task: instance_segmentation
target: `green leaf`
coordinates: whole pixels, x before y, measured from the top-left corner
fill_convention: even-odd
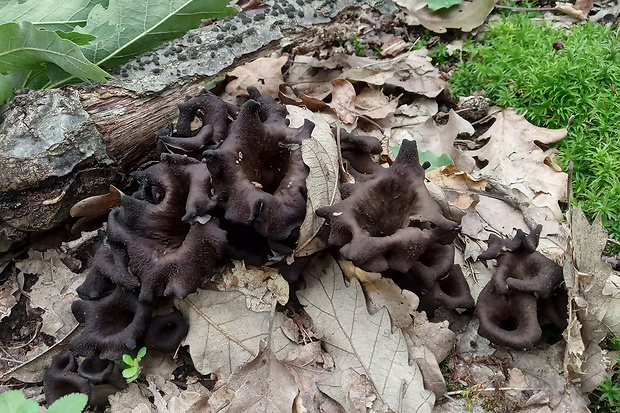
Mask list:
[[[38,28],[43,28],[49,30],[61,30],[67,32],[72,32],[76,25],[85,25],[88,14],[96,4],[108,3],[104,0],[73,0],[69,1],[47,0],[30,0],[20,3],[16,0],[12,0],[7,2],[0,2],[0,24],[12,22],[28,21],[32,23]]]
[[[123,370],[122,373],[123,377],[127,379],[133,377],[137,372],[137,368],[135,367],[130,367],[128,368]]]
[[[64,32],[60,30],[54,30],[61,38],[69,40],[78,45],[85,45],[96,39],[95,37],[91,35],[74,32]]]
[[[129,366],[134,366],[135,364],[135,362],[133,358],[128,354],[123,354],[122,359],[123,362]]]
[[[204,18],[222,18],[237,10],[227,6],[228,0],[135,0],[131,1],[119,0],[110,0],[107,10],[100,5],[95,6],[89,14],[86,26],[78,29],[83,33],[94,35],[98,39],[83,47],[84,53],[91,61],[111,67],[115,67],[144,52],[152,49],[163,42],[182,36],[190,29],[198,27]]]
[[[33,400],[27,400],[21,392],[16,390],[12,390],[0,394],[0,412],[5,413],[39,413],[39,405]]]
[[[13,90],[23,88],[28,77],[28,72],[12,72],[6,75],[0,74],[0,105],[9,102],[13,97]]]
[[[448,165],[454,163],[450,156],[445,153],[439,156],[438,156],[429,150],[423,151],[418,150],[419,162],[422,166],[426,162],[430,162],[430,166],[425,171],[427,172],[440,167]],[[390,146],[395,158],[397,157],[400,150],[400,146]]]
[[[418,151],[420,164],[422,165],[426,162],[430,162],[430,167],[425,170],[427,172],[440,167],[454,163],[450,156],[445,153],[439,156],[438,156],[428,149],[427,151]]]
[[[435,11],[445,8],[449,8],[455,5],[461,4],[463,0],[426,0],[426,2],[427,6],[430,10]]]
[[[85,81],[91,79],[102,81],[111,76],[86,59],[80,50],[79,46],[68,40],[63,39],[54,32],[42,30],[37,30],[29,21],[19,23],[7,23],[0,26],[0,73],[5,74],[10,71],[25,72],[39,68],[46,62],[51,62],[56,64],[73,76]]]
[[[146,355],[147,349],[146,347],[142,347],[138,352],[138,353],[136,358],[138,362],[140,360]]]
[[[62,397],[51,404],[46,413],[81,413],[84,409],[88,401],[88,396],[84,394],[80,393],[72,393]]]

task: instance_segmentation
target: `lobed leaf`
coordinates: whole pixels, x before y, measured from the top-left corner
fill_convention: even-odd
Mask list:
[[[19,2],[16,0],[0,2],[0,24],[11,22],[29,21],[39,28],[50,30],[60,30],[66,32],[70,32],[78,25],[85,25],[87,17],[89,13],[95,5],[108,3],[106,0],[74,0],[68,1],[46,0],[30,0],[23,2]]]
[[[69,40],[63,39],[54,32],[43,30],[38,30],[32,23],[26,22],[8,23],[0,25],[0,73],[5,74],[9,72],[29,72],[40,68],[48,62],[54,63],[72,75],[84,81],[93,80],[103,81],[110,75],[86,59],[82,53],[79,46]]]
[[[114,67],[126,62],[131,58],[155,47],[165,41],[173,39],[184,35],[189,29],[198,27],[204,18],[222,18],[237,10],[227,6],[228,0],[214,0],[210,1],[190,0],[171,0],[131,1],[111,0],[107,9],[100,5],[96,5],[89,14],[86,26],[78,30],[83,33],[94,35],[98,39],[84,47],[84,54],[92,61],[100,65],[104,63],[108,66]]]

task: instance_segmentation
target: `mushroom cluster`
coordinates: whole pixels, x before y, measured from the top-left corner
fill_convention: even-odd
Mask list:
[[[77,290],[81,299],[73,303],[72,310],[77,320],[85,325],[82,333],[72,341],[71,348],[77,355],[114,360],[141,344],[166,353],[173,353],[188,331],[187,323],[180,312],[172,310],[168,297],[183,298],[192,293],[227,259],[242,259],[257,266],[270,259],[292,253],[306,210],[306,177],[310,171],[301,158],[301,144],[311,135],[314,125],[308,121],[300,128],[290,128],[286,108],[269,96],[261,96],[256,88],[248,88],[250,99],[239,110],[208,91],[179,105],[179,117],[175,132],[172,124],[166,125],[157,135],[159,162],[132,174],[141,186],[132,196],[121,195],[120,206],[109,213],[105,240],[96,253],[86,280]],[[202,125],[196,132],[191,128],[197,117]],[[155,312],[164,314],[152,317]]]
[[[436,300],[450,309],[473,307],[474,303],[466,281],[459,267],[454,265],[454,250],[453,241],[461,228],[457,223],[444,217],[437,203],[433,200],[424,183],[425,176],[424,167],[420,165],[416,142],[404,140],[394,163],[387,169],[372,160],[371,155],[381,153],[381,144],[375,137],[356,136],[341,130],[342,156],[346,160],[348,171],[355,182],[346,182],[341,185],[342,201],[332,206],[320,208],[315,212],[330,223],[328,244],[337,249],[342,258],[367,271],[380,272],[393,279],[400,287],[415,291],[419,290],[418,285],[432,292]]]
[[[479,294],[475,311],[480,321],[478,333],[495,344],[503,345],[517,349],[532,348],[542,337],[541,323],[547,320],[563,330],[567,325],[567,292],[560,286],[563,280],[562,267],[536,250],[542,226],[538,225],[530,234],[525,234],[522,230],[518,230],[514,238],[509,240],[502,239],[494,235],[490,236],[488,249],[478,257],[482,261],[497,259],[497,267],[491,279]]]
[[[78,288],[79,299],[71,307],[76,318],[85,328],[71,343],[72,354],[56,361],[46,379],[46,389],[55,387],[54,377],[74,377],[77,381],[69,387],[82,389],[84,379],[100,383],[101,377],[75,369],[74,355],[88,357],[81,367],[106,370],[110,360],[116,360],[140,345],[165,353],[173,353],[189,330],[183,314],[173,308],[170,297],[183,298],[194,292],[228,260],[237,259],[256,266],[272,260],[290,283],[299,279],[310,257],[299,258],[290,266],[282,258],[293,253],[306,212],[308,166],[303,162],[301,148],[315,126],[308,120],[300,128],[290,128],[286,107],[250,86],[248,101],[239,109],[207,91],[179,105],[179,117],[176,128],[170,123],[157,133],[158,162],[132,174],[141,186],[132,196],[120,195],[120,205],[109,213],[106,234],[84,283]],[[341,150],[349,179],[341,184],[342,201],[315,211],[326,220],[325,241],[340,257],[367,271],[380,272],[401,287],[431,297],[434,302],[450,310],[472,308],[475,304],[460,266],[454,264],[454,240],[460,230],[458,223],[446,218],[425,187],[425,165],[420,165],[416,142],[404,140],[394,163],[387,168],[372,159],[383,149],[375,137],[353,135],[341,130],[333,133],[341,138]],[[480,319],[480,334],[499,344],[517,347],[531,347],[540,337],[539,314],[545,311],[548,318],[561,326],[561,268],[536,251],[540,227],[529,235],[519,232],[513,240],[490,239],[489,248],[479,259],[498,258],[498,270],[480,295],[476,312]],[[202,126],[193,130],[197,118]]]

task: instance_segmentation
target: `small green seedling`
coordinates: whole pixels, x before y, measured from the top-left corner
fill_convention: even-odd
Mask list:
[[[366,45],[362,40],[358,39],[357,35],[353,35],[353,37],[352,46],[358,56],[363,56],[365,51]]]
[[[39,413],[40,407],[36,401],[26,399],[23,393],[17,390],[13,390],[0,394],[0,412],[7,413]],[[88,396],[80,393],[72,393],[62,397],[51,404],[46,413],[81,413],[84,409],[88,401]]]
[[[127,380],[127,383],[130,383],[136,380],[139,376],[143,367],[139,364],[141,360],[145,355],[147,350],[146,347],[142,347],[138,352],[137,356],[134,358],[127,354],[123,354],[122,361],[128,366],[122,372],[123,377]]]

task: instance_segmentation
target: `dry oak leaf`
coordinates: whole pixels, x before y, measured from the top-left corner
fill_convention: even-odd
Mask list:
[[[549,144],[557,142],[564,138],[567,133],[566,128],[553,130],[534,126],[513,109],[504,109],[496,115],[496,121],[480,139],[489,139],[488,143],[478,150],[468,152],[468,155],[489,163],[479,171],[468,170],[463,168],[458,169],[471,173],[474,178],[492,177],[505,187],[510,189],[520,201],[532,204],[541,210],[547,208],[555,219],[559,221],[564,220],[558,202],[566,198],[567,174],[556,169],[554,164],[550,163],[549,153],[545,152],[535,143]]]
[[[221,291],[239,291],[245,295],[247,308],[256,312],[270,311],[275,299],[279,304],[284,305],[288,302],[289,296],[289,285],[276,268],[264,267],[260,267],[246,266],[243,261],[232,260],[233,267],[226,267],[223,271],[216,274],[212,280],[216,287]]]
[[[226,413],[240,413],[244,412],[253,413],[291,413],[293,408],[293,403],[299,392],[293,375],[276,357],[269,347],[262,346],[256,358],[243,366],[232,375],[228,381],[228,387],[235,391],[235,396]]]
[[[332,133],[330,122],[335,125],[337,120],[333,115],[312,112],[308,110],[294,106],[287,106],[288,114],[287,118],[291,121],[290,126],[295,128],[303,125],[305,119],[312,121],[315,125],[310,139],[306,139],[302,145],[302,157],[305,164],[311,169],[306,180],[307,194],[306,215],[300,229],[300,234],[294,256],[308,256],[327,247],[316,235],[324,223],[324,219],[315,214],[315,210],[321,207],[333,205],[341,199],[339,188],[339,170],[338,151],[336,141]]]
[[[355,108],[356,104],[356,94],[355,89],[349,81],[345,79],[335,79],[331,82],[333,86],[331,103],[327,105],[335,112],[339,119],[346,124],[353,124],[357,119],[357,112]]]
[[[230,374],[246,363],[256,358],[259,352],[259,343],[268,339],[270,325],[275,326],[272,336],[272,349],[277,354],[287,354],[293,344],[286,338],[279,327],[284,321],[286,317],[280,313],[275,313],[273,321],[270,312],[254,312],[247,309],[245,296],[238,292],[227,292],[204,290],[200,290],[184,299],[175,301],[175,305],[182,311],[189,323],[189,332],[181,345],[189,345],[189,352],[195,367],[201,374],[215,373],[220,374]]]
[[[295,378],[299,393],[295,401],[295,412],[322,413],[344,413],[342,406],[319,390],[317,383],[327,378],[334,370],[334,360],[321,347],[321,341],[313,341],[307,344],[298,346],[293,349],[282,362],[288,368]]]
[[[591,390],[599,384],[605,377],[603,354],[598,344],[609,332],[617,337],[620,333],[620,276],[611,266],[600,259],[606,244],[608,234],[603,228],[600,213],[591,225],[580,208],[572,208],[567,216],[570,228],[572,244],[572,257],[565,262],[564,269],[565,281],[573,302],[572,310],[569,316],[569,329],[564,333],[568,345],[565,357],[565,366],[569,366],[573,373],[580,377],[584,388]]]
[[[320,390],[344,406],[350,406],[342,387],[351,371],[364,376],[369,380],[378,402],[385,404],[395,411],[412,412],[431,412],[435,398],[433,393],[424,389],[421,374],[416,365],[409,365],[406,342],[399,328],[392,334],[391,321],[387,310],[382,309],[372,316],[368,314],[365,298],[358,279],[352,279],[349,287],[345,286],[343,275],[336,261],[330,255],[315,261],[310,267],[306,274],[307,289],[297,292],[300,302],[312,319],[314,328],[324,334],[324,345],[327,352],[333,357],[336,367],[334,374],[319,384]]]
[[[426,122],[415,125],[410,128],[405,128],[399,129],[397,134],[393,135],[390,141],[390,145],[401,145],[403,139],[411,139],[411,135],[417,142],[419,151],[430,151],[435,154],[440,155],[444,153],[450,157],[458,169],[465,172],[471,172],[475,167],[476,163],[469,152],[464,152],[459,150],[454,147],[454,142],[459,134],[474,134],[474,127],[467,121],[451,110],[449,114],[448,122],[444,125],[437,125],[433,119],[429,118]]]
[[[392,279],[383,277],[380,273],[371,273],[354,266],[352,262],[342,260],[338,262],[344,274],[349,278],[355,278],[359,280],[365,293],[368,310],[370,314],[374,314],[384,307],[387,309],[393,321],[395,327],[404,328],[412,324],[414,315],[419,304],[419,297],[410,291],[402,289],[396,285]]]
[[[62,255],[53,249],[43,252],[29,251],[30,258],[15,263],[16,267],[24,273],[37,275],[38,279],[29,293],[31,306],[43,309],[41,332],[61,339],[70,334],[78,323],[71,312],[71,303],[79,298],[75,289],[85,280],[85,273],[75,274],[61,261]]]
[[[358,114],[363,115],[372,119],[383,119],[395,111],[398,105],[398,99],[394,99],[390,100],[382,91],[378,86],[372,86],[368,88],[364,88],[357,96],[356,101],[356,110]]]
[[[367,63],[352,67],[341,74],[340,78],[356,81],[361,81],[378,86],[389,85],[401,87],[409,92],[419,94],[431,98],[436,98],[447,87],[447,83],[442,79],[438,69],[432,65],[432,61],[426,49],[421,49],[408,52],[391,59],[371,60]]]
[[[453,163],[433,170],[426,173],[426,177],[442,189],[449,203],[461,210],[465,210],[478,202],[479,193],[484,192],[486,185],[486,179],[474,179],[466,173],[459,170]]]
[[[277,99],[280,85],[285,82],[281,70],[288,59],[288,55],[277,58],[262,57],[238,67],[227,74],[227,77],[232,79],[226,86],[222,99],[231,103],[239,105],[248,100],[247,86],[253,86],[257,87],[261,95],[270,95]]]
[[[10,315],[12,309],[18,301],[20,297],[24,282],[24,278],[22,274],[18,274],[13,271],[0,287],[0,320]]]

